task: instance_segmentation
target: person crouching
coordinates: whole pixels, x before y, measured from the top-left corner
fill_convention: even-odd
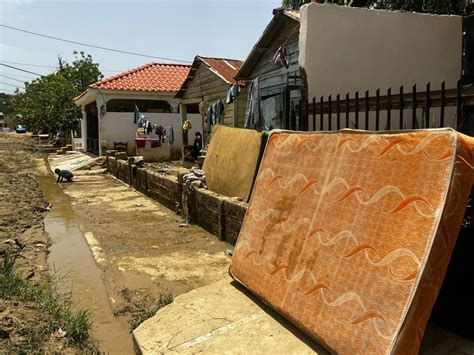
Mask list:
[[[62,170],[58,168],[56,168],[54,172],[58,175],[57,183],[58,182],[62,181],[65,179],[70,182],[71,182],[74,175],[73,173],[67,170]]]

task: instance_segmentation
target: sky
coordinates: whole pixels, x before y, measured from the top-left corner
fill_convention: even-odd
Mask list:
[[[272,10],[280,6],[281,0],[149,0],[145,1],[89,0],[76,1],[64,0],[0,0],[0,24],[15,27],[29,31],[79,42],[137,53],[192,62],[195,55],[218,57],[244,60],[272,17]],[[163,60],[117,53],[52,40],[0,27],[0,62],[39,74],[47,74],[53,72],[57,63],[58,54],[67,61],[73,61],[73,50],[82,50],[91,55],[106,77],[135,68],[150,62],[167,62]],[[37,76],[0,65],[0,92],[13,93],[9,91],[23,86],[22,80],[29,81]],[[17,63],[33,64],[37,66],[23,65]]]

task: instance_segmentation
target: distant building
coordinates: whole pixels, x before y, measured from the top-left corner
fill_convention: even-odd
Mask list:
[[[83,147],[89,152],[96,154],[105,154],[105,149],[114,149],[114,143],[126,143],[128,152],[132,154],[135,152],[135,135],[137,126],[134,122],[134,114],[136,107],[150,122],[167,127],[172,126],[174,130],[174,142],[172,149],[176,156],[180,155],[182,146],[182,132],[181,115],[179,111],[180,100],[174,97],[187,77],[190,69],[190,65],[155,63],[150,63],[135,69],[102,80],[89,86],[87,90],[75,99],[76,104],[81,106],[83,117],[81,125]],[[196,131],[202,131],[200,115],[196,114],[189,117],[193,124],[192,135]]]
[[[203,112],[201,112],[205,127],[207,127],[209,132],[211,124],[217,123],[228,126],[237,127],[243,127],[245,115],[247,95],[244,81],[238,81],[233,78],[242,65],[243,61],[233,59],[215,58],[196,56],[186,79],[175,97],[181,100],[183,122],[187,119],[189,113],[200,113],[200,107]],[[223,109],[221,114],[217,117],[213,116],[216,120],[211,123],[211,112],[207,109],[218,106],[220,100]],[[236,96],[229,95],[229,90],[234,90]],[[226,101],[229,96],[229,102]]]

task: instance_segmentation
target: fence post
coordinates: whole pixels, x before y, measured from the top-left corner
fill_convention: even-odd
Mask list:
[[[455,129],[459,129],[459,126],[462,121],[461,117],[462,115],[462,105],[461,88],[462,88],[461,84],[461,80],[460,79],[457,83],[457,115],[456,120]]]
[[[446,99],[445,86],[445,82],[444,80],[441,84],[441,98],[440,117],[440,128],[445,126],[445,111]]]
[[[322,132],[324,128],[323,121],[324,116],[323,101],[323,96],[321,96],[320,99],[320,129]]]
[[[298,130],[302,131],[306,130],[304,128],[304,123],[302,118],[303,114],[302,101],[302,99],[299,100],[298,115],[298,127],[297,125]],[[295,128],[296,126],[296,121],[295,123]]]
[[[366,90],[365,95],[365,129],[368,130],[369,130],[369,109],[370,111],[369,104],[369,90]]]
[[[304,113],[305,121],[304,119],[305,125],[305,131],[309,131],[309,121],[308,100],[305,99],[304,102]]]
[[[349,113],[350,109],[349,104],[349,93],[346,94],[345,105],[345,119],[346,121],[345,128],[349,128]]]
[[[336,99],[336,110],[337,126],[337,130],[340,130],[340,94],[337,94]]]
[[[413,87],[412,92],[412,129],[416,129],[417,124],[416,113],[417,106],[416,91],[416,83]]]
[[[403,94],[404,96],[404,89],[402,85],[400,88],[400,96],[399,100],[400,102],[399,121],[399,127],[400,129],[404,129],[404,122],[403,118],[404,110],[404,99]]]
[[[430,81],[426,86],[426,100],[425,111],[426,115],[425,116],[425,128],[430,128],[430,110],[431,104],[430,85]]]
[[[360,92],[356,91],[355,96],[355,128],[358,129],[359,127],[359,93]]]
[[[328,131],[331,131],[332,129],[332,95],[329,95],[328,100]]]
[[[376,131],[379,131],[380,129],[380,89],[377,89],[376,92]]]
[[[387,91],[387,122],[386,127],[387,125],[387,130],[391,130],[391,118],[392,100],[391,93],[391,89],[390,87]]]
[[[315,97],[313,97],[312,104],[312,109],[313,111],[312,115],[313,131],[316,131],[316,102]]]

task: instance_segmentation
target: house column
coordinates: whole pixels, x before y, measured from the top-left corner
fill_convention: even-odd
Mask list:
[[[107,142],[102,142],[101,126],[101,122],[105,114],[106,109],[105,108],[106,100],[104,96],[105,95],[98,95],[96,99],[97,112],[98,120],[98,134],[99,156],[102,156],[106,154],[107,146],[106,147]]]
[[[87,150],[87,114],[85,109],[85,105],[81,105],[82,118],[81,123],[81,131],[82,147],[84,152],[88,151]]]

